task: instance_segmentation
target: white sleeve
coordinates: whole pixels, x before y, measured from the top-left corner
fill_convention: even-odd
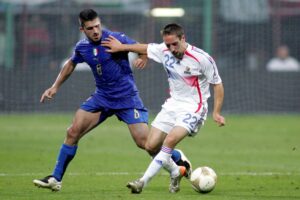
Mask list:
[[[217,67],[215,61],[210,57],[205,57],[207,58],[202,60],[205,61],[201,64],[203,64],[203,73],[206,77],[208,82],[212,84],[217,84],[222,83],[221,77],[219,75]]]
[[[162,44],[160,44],[150,43],[149,45],[148,43],[147,54],[148,58],[149,58],[159,63],[162,63],[163,61],[163,55],[162,48]]]
[[[134,69],[134,65],[133,64],[135,60],[139,58],[139,55],[138,54],[133,52],[129,52],[128,54],[128,58],[129,64],[132,70]]]

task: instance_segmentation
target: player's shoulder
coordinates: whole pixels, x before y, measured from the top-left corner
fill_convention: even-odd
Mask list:
[[[122,37],[126,37],[126,35],[122,32],[110,31],[112,30],[107,29],[103,29],[102,32],[102,37],[107,38],[105,37],[112,36],[120,40]]]
[[[75,48],[75,49],[79,49],[83,47],[85,47],[90,44],[89,40],[86,38],[84,38],[80,40],[76,43]]]
[[[169,50],[165,44],[166,43],[158,43],[160,44],[156,43],[149,43],[148,46],[148,48],[156,49],[162,52],[169,51]]]
[[[187,51],[192,54],[196,56],[200,56],[200,57],[207,54],[208,55],[204,50],[192,45],[188,44],[188,46]]]
[[[90,42],[87,38],[83,38],[79,40],[76,45],[86,45],[90,43]]]
[[[115,36],[117,32],[114,32],[108,29],[102,29],[102,37],[109,37],[107,36],[111,35]]]
[[[202,49],[199,48],[195,46],[189,45],[188,50],[188,52],[196,58],[199,62],[203,61],[207,61],[206,60],[210,62],[210,63],[214,63],[215,62],[213,58],[206,52]]]
[[[121,43],[126,44],[131,44],[138,43],[133,39],[132,39],[125,34],[126,33],[121,32],[117,32],[111,31],[107,29],[104,29],[102,32],[102,37],[104,38],[108,38],[106,37],[112,36],[119,40]]]

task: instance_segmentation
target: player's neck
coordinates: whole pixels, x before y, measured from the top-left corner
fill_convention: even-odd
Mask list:
[[[184,49],[183,53],[184,52],[186,51],[188,47],[188,43],[185,42],[183,45]]]
[[[99,41],[94,41],[89,38],[87,38],[91,44],[96,45],[100,45],[101,43],[102,36]]]

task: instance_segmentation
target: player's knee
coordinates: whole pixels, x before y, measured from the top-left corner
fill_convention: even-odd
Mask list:
[[[76,144],[78,141],[80,137],[79,131],[75,128],[77,127],[72,126],[67,129],[67,134],[66,138],[67,136],[66,140],[68,141],[68,143]]]
[[[134,140],[137,146],[138,147],[142,149],[145,149],[145,146],[147,139],[146,135],[142,134],[134,134],[139,136],[137,138],[135,135]]]
[[[130,129],[133,138],[137,146],[142,149],[145,149],[145,145],[147,140],[147,133],[148,133],[146,129],[138,128],[131,128],[131,131]]]
[[[155,146],[150,144],[150,143],[147,142],[145,145],[145,150],[150,154],[148,155],[154,156],[158,153],[160,149]]]
[[[164,143],[164,145],[166,145],[170,147],[171,146],[175,146],[176,145],[178,140],[175,136],[169,135],[165,138]]]
[[[137,140],[135,141],[137,146],[138,147],[142,149],[145,149],[145,141],[143,140]]]

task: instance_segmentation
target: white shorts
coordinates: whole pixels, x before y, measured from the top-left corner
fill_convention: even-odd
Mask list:
[[[168,134],[175,126],[179,126],[184,128],[188,131],[189,135],[189,136],[193,136],[197,134],[198,131],[204,123],[207,113],[207,104],[204,104],[196,114],[195,112],[196,108],[187,108],[190,107],[187,103],[184,103],[176,101],[170,101],[168,100],[162,107],[162,109],[158,114],[154,120],[151,125],[156,128]]]

